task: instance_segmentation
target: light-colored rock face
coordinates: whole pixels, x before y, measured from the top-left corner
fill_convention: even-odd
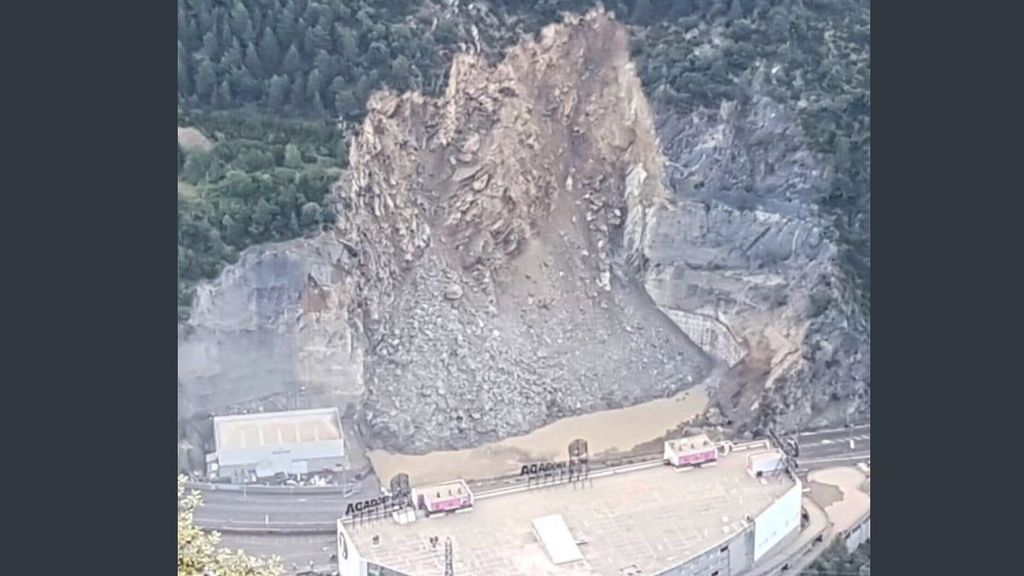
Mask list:
[[[316,238],[251,249],[215,282],[199,289],[188,329],[179,338],[180,403],[190,415],[309,402],[358,405],[361,430],[370,446],[406,452],[465,447],[524,433],[565,416],[668,396],[706,378],[716,360],[734,369],[721,390],[729,417],[767,406],[809,406],[841,388],[840,384],[803,394],[832,358],[848,358],[867,349],[829,327],[856,325],[856,313],[842,309],[833,247],[810,197],[829,177],[801,146],[792,118],[765,98],[681,118],[663,115],[657,127],[629,58],[626,30],[599,12],[545,29],[538,41],[525,41],[494,67],[468,54],[455,57],[446,94],[439,98],[381,93],[371,98],[363,128],[350,147],[350,166],[335,188],[339,224]]]
[[[200,287],[195,298],[191,320],[179,336],[178,371],[181,392],[188,400],[181,418],[238,411],[258,406],[292,408],[324,401],[341,404],[358,401],[363,394],[362,348],[358,339],[358,324],[349,321],[350,294],[345,271],[347,254],[343,246],[325,237],[314,241],[302,240],[250,249],[243,254],[238,264],[227,268],[217,281]]]

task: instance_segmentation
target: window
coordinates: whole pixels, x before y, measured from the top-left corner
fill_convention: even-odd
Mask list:
[[[720,552],[723,553],[727,552],[729,550],[729,546],[727,545],[726,545],[721,548],[720,547]]]
[[[712,572],[710,576],[717,576],[719,575],[719,571],[717,570],[713,572]]]

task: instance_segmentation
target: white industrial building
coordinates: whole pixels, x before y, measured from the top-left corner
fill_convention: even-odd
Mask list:
[[[453,573],[459,576],[736,576],[750,570],[758,561],[796,539],[800,528],[802,492],[801,482],[786,471],[757,475],[749,468],[747,454],[719,456],[717,467],[684,469],[653,463],[605,474],[595,473],[589,481],[503,489],[473,494],[472,508],[446,515],[427,517],[421,512],[413,522],[406,513],[400,523],[383,513],[374,520],[344,518],[337,521],[338,553],[340,576],[434,576],[445,573],[446,542],[451,542]]]
[[[279,474],[302,476],[319,473],[340,471],[343,465],[345,449],[339,414],[336,408],[306,410],[215,417],[213,422],[216,451],[207,455],[207,467],[211,477],[240,482],[269,478]]]

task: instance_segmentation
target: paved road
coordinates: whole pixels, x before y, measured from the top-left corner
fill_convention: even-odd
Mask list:
[[[297,524],[329,524],[342,515],[348,503],[371,498],[378,494],[375,487],[367,483],[357,492],[346,499],[340,494],[276,494],[229,491],[203,490],[204,504],[196,513],[196,523],[201,526],[227,531],[233,528],[255,528],[265,525],[284,527]],[[798,436],[800,447],[799,467],[804,471],[870,459],[870,426],[859,426],[854,428],[807,433]],[[855,447],[849,446],[851,437]]]
[[[800,456],[797,460],[799,468],[803,470],[810,470],[870,460],[870,425],[864,425],[843,429],[806,433],[797,436],[800,449]]]
[[[260,554],[273,552],[284,558],[286,568],[293,562],[304,567],[310,561],[323,564],[329,556],[334,522],[342,515],[348,503],[371,498],[377,495],[377,488],[368,482],[355,493],[346,498],[339,493],[317,494],[267,493],[203,490],[204,503],[196,513],[196,522],[199,526],[222,531],[224,545]],[[798,464],[801,472],[870,460],[870,426],[858,426],[850,428],[799,434],[800,454]],[[286,531],[304,527],[323,532],[318,534],[244,533],[239,532],[268,528]],[[851,437],[854,445],[850,447]]]

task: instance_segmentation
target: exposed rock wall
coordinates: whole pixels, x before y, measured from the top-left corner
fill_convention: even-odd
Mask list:
[[[848,412],[855,418],[864,416],[869,408],[870,325],[850,292],[851,282],[840,265],[840,249],[834,228],[815,203],[832,178],[828,161],[811,153],[794,114],[765,95],[766,75],[763,71],[746,81],[747,101],[726,103],[718,110],[700,110],[683,118],[667,110],[660,111],[658,131],[664,144],[675,209],[659,213],[651,222],[653,240],[647,253],[651,263],[646,285],[654,300],[673,318],[684,312],[692,315],[680,321],[684,330],[695,314],[714,320],[717,336],[705,349],[733,365],[736,344],[743,349],[742,359],[724,379],[717,398],[730,419],[757,425],[805,426],[844,421]]]

